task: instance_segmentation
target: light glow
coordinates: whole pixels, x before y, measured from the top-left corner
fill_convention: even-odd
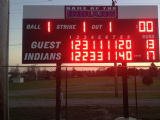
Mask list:
[[[75,61],[80,61],[81,52],[75,52],[76,56],[75,54]]]
[[[126,51],[126,60],[132,60],[132,52],[130,51]]]
[[[131,49],[131,40],[126,40],[126,49]]]
[[[103,59],[103,52],[98,52],[98,61],[102,61]]]
[[[109,31],[112,32],[112,22],[109,22]]]
[[[93,48],[95,51],[95,39],[93,42]]]
[[[139,32],[145,32],[146,30],[145,21],[139,21]]]
[[[110,52],[108,52],[108,60],[110,60]]]
[[[146,40],[147,47],[146,45],[147,49],[154,49],[155,48],[154,45],[154,40]]]
[[[80,50],[81,41],[79,40],[75,40],[75,50]]]
[[[124,50],[123,52],[119,52],[119,57],[122,57],[124,61],[125,59]]]
[[[88,50],[88,41],[87,40],[83,40],[83,50]]]
[[[96,59],[95,52],[90,52],[91,55],[89,56],[91,57],[90,61],[95,61]]]
[[[108,49],[110,49],[110,40],[108,40]]]
[[[153,32],[153,21],[148,21],[146,22],[147,26],[147,32]]]
[[[103,49],[103,43],[101,39],[100,44],[100,49]]]
[[[83,32],[86,32],[86,22],[83,22]]]
[[[124,49],[124,40],[119,40],[120,44],[119,45],[119,49]]]
[[[150,60],[150,55],[154,56],[152,58],[154,61],[155,59],[155,51],[147,51],[147,60]]]
[[[48,31],[50,34],[51,30],[51,24],[52,23],[48,22]]]
[[[87,61],[88,53],[89,52],[83,52],[83,61]]]

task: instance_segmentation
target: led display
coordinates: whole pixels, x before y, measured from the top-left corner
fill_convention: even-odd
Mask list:
[[[94,20],[90,19],[64,19],[23,19],[23,49],[22,62],[25,63],[102,63],[125,62],[159,62],[159,47],[158,24],[158,19],[112,19],[107,20],[101,19]],[[27,28],[28,25],[33,26],[32,28],[28,29]]]

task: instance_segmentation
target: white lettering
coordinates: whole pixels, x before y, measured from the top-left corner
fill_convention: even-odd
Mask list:
[[[76,29],[76,25],[57,25],[56,29]]]
[[[54,48],[58,49],[60,47],[61,41],[55,41],[57,42],[51,41],[52,42],[47,41],[43,42],[42,40],[42,42],[38,41],[40,42],[33,41],[31,44],[31,48],[34,49],[38,49],[36,48],[40,49],[44,49],[42,48],[47,49],[54,49]]]
[[[61,53],[44,53],[46,54],[40,53],[25,53],[24,61],[25,60],[60,60],[61,58]]]

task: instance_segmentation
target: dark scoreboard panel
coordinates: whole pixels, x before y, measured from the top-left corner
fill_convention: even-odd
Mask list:
[[[158,19],[112,19],[108,20],[100,19],[95,20],[89,19],[76,19],[72,20],[62,19],[23,19],[23,49],[22,62],[25,63],[101,63],[126,62],[159,62],[159,47],[158,24]]]

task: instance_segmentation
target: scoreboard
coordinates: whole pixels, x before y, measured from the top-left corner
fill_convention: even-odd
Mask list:
[[[158,20],[158,6],[24,6],[23,23],[23,30],[22,63],[26,64],[37,63],[102,63],[125,62],[159,62],[159,43]]]

